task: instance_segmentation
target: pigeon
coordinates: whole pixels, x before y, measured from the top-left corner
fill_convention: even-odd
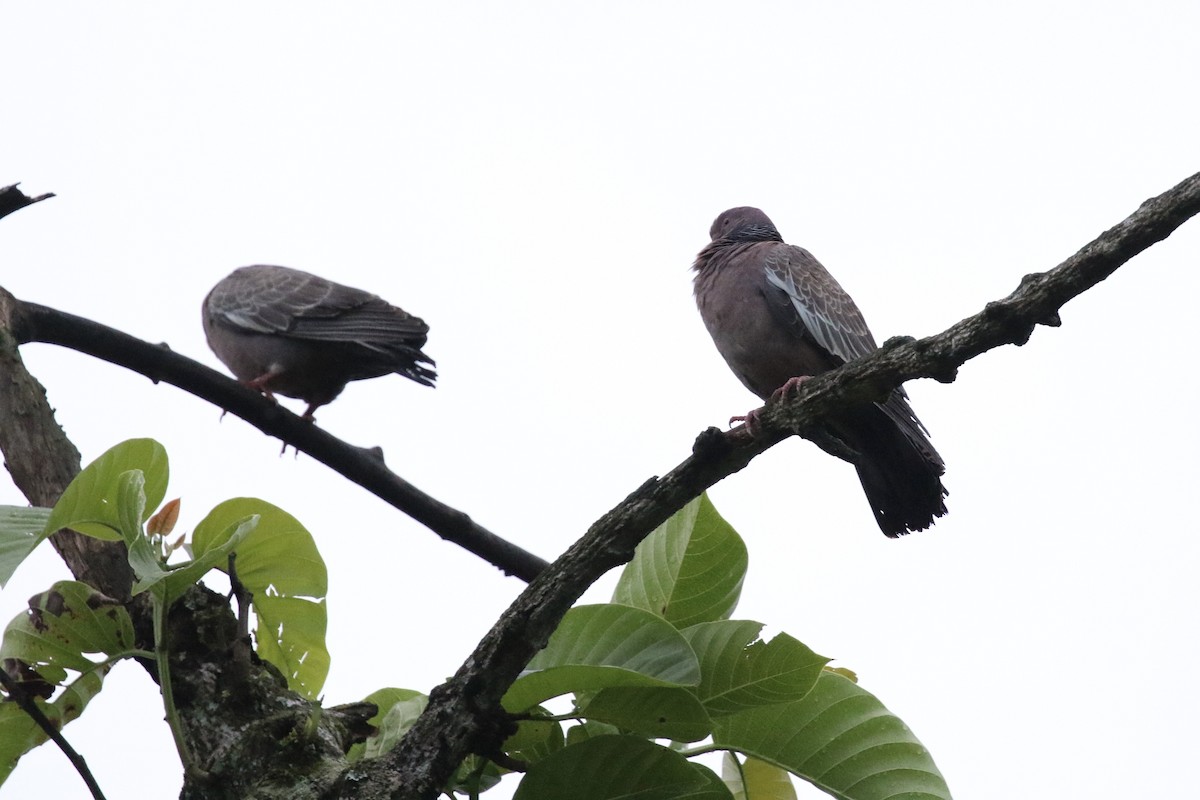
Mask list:
[[[202,319],[208,345],[239,381],[273,399],[276,393],[308,402],[303,418],[313,420],[313,411],[335,399],[350,381],[397,373],[431,388],[436,378],[435,362],[422,352],[429,328],[424,321],[366,291],[345,286],[303,271],[280,266],[256,265],[239,268],[216,284],[204,300]]]
[[[823,266],[805,249],[785,243],[772,221],[758,208],[738,207],[721,213],[710,228],[710,241],[693,263],[695,299],[704,322],[720,353],[741,383],[765,401],[788,393],[801,381],[878,349],[857,305]],[[851,461],[855,467],[878,526],[887,537],[926,529],[947,512],[944,500],[948,493],[940,480],[946,468],[900,387],[886,401],[840,412],[816,438],[823,449]],[[744,419],[753,434],[754,414]]]

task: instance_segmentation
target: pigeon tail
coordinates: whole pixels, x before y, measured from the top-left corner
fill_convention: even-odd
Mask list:
[[[917,443],[892,421],[877,405],[867,412],[856,416],[853,424],[843,435],[848,432],[853,447],[860,453],[855,466],[866,497],[881,531],[890,538],[929,528],[937,518],[948,512],[944,500],[948,493],[940,480],[945,470],[940,458],[925,439]]]

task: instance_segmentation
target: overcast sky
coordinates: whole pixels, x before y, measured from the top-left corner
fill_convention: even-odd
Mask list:
[[[59,196],[0,221],[0,284],[19,297],[83,315],[218,366],[204,342],[198,308],[209,287],[235,267],[256,262],[297,266],[376,293],[426,319],[441,378],[435,391],[394,376],[356,384],[316,416],[320,426],[358,446],[381,445],[394,471],[523,547],[551,559],[644,480],[681,462],[699,431],[757,405],[719,358],[693,306],[690,265],[717,213],[736,204],[763,207],[789,242],[809,247],[857,300],[878,338],[935,333],[1011,291],[1024,273],[1047,269],[1200,167],[1200,4],[1179,3],[471,3],[9,4],[4,10],[6,78],[0,86],[0,182]],[[1063,309],[1063,326],[970,362],[951,386],[922,381],[907,387],[946,462],[950,512],[934,529],[892,542],[879,533],[852,469],[801,440],[780,445],[710,492],[717,507],[749,543],[750,572],[738,615],[788,632],[850,669],[917,733],[961,799],[1177,797],[1195,790],[1200,537],[1194,509],[1200,445],[1194,348],[1200,219]],[[428,690],[453,671],[522,587],[306,457],[279,457],[279,443],[179,390],[50,345],[29,345],[21,351],[86,462],[127,437],[156,437],[172,456],[171,496],[183,497],[183,530],[228,496],[256,495],[286,508],[312,530],[330,570],[328,704],[355,701],[383,685]],[[182,779],[154,685],[138,666],[121,665],[69,735],[111,799],[176,796]],[[45,746],[24,759],[0,796],[82,798],[88,794],[59,751]],[[48,546],[22,568],[0,599],[4,621],[67,570]],[[0,503],[25,503],[5,476]],[[587,596],[607,600],[614,575]]]

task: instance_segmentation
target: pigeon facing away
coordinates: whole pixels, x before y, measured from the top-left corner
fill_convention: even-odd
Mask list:
[[[786,244],[770,219],[759,208],[739,207],[722,212],[710,229],[711,242],[700,252],[693,266],[695,298],[702,317],[721,355],[744,385],[763,400],[794,384],[794,378],[817,375],[878,349],[859,309],[836,281],[806,249]],[[885,402],[848,410],[831,421],[828,431],[843,453],[848,449],[879,527],[889,538],[927,528],[945,512],[944,463],[911,408],[905,392],[898,387]]]
[[[314,410],[336,398],[350,381],[397,373],[428,387],[435,384],[434,362],[419,349],[425,344],[429,327],[420,319],[367,292],[339,284],[302,271],[279,266],[257,265],[238,268],[214,287],[203,302],[203,325],[210,348],[241,382],[271,397],[276,393],[304,400],[309,404],[303,418],[312,419]]]

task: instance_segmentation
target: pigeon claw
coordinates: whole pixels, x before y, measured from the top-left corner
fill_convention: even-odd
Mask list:
[[[812,376],[805,375],[790,378],[779,388],[772,393],[770,400],[772,402],[777,402],[782,399],[788,399],[797,392],[804,382],[810,380]]]
[[[745,429],[752,438],[758,438],[761,433],[760,409],[755,409],[742,416],[734,416],[729,419],[729,424],[731,427],[736,423],[742,423]]]
[[[788,399],[795,394],[803,383],[809,380],[811,376],[804,375],[791,378],[771,394],[768,403],[774,403]],[[761,434],[760,408],[748,412],[743,416],[734,416],[729,419],[730,428],[736,423],[743,423],[748,433],[754,438],[758,438]]]
[[[268,384],[277,374],[269,372],[251,380],[240,382],[245,386],[261,394],[267,399],[273,403],[279,403],[272,391],[268,388]]]

